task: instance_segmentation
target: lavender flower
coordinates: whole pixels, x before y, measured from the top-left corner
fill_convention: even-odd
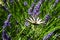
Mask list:
[[[47,40],[52,36],[54,32],[52,32],[43,37],[43,40]]]
[[[43,1],[44,0],[40,0],[34,8],[34,3],[33,5],[28,11],[28,12],[31,16],[31,13],[34,17],[35,16],[39,15],[40,11],[39,12],[40,8],[41,5]]]
[[[3,27],[2,25],[3,29],[7,26],[10,26],[10,22],[9,22],[11,15],[12,14],[9,14],[6,21],[5,20]]]
[[[26,21],[25,24],[25,26],[29,26],[29,22]]]
[[[30,15],[33,15],[33,11],[35,4],[33,2],[31,6],[28,10],[28,14]]]
[[[2,39],[5,40],[11,40],[11,39],[8,35],[5,30],[3,30],[2,35]]]
[[[2,25],[3,29],[7,26],[10,26],[10,23],[7,19],[4,23],[3,27]]]
[[[51,18],[49,14],[47,16],[46,14],[45,22],[49,22],[47,21]]]
[[[34,8],[33,12],[33,16],[35,16],[39,15],[40,11],[38,10],[40,10],[40,6],[41,6],[43,0],[40,0]]]
[[[7,18],[7,20],[10,20],[10,18],[12,14],[9,14]]]
[[[26,0],[24,3],[24,6],[27,6],[28,4]]]

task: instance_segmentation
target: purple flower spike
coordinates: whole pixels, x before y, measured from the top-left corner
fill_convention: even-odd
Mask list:
[[[39,13],[41,2],[40,2],[34,7],[33,14],[34,15],[38,15]]]
[[[33,15],[33,11],[35,4],[33,2],[31,6],[28,10],[28,14],[30,15]]]
[[[3,29],[7,26],[10,26],[10,22],[9,22],[11,15],[12,14],[9,14],[6,21],[5,20],[3,27],[2,25]]]
[[[43,37],[43,40],[47,40],[52,36],[54,32],[52,32]]]
[[[29,26],[29,22],[26,21],[25,24],[25,26]]]
[[[50,15],[46,15],[45,22],[49,22],[47,21],[51,18]]]
[[[29,14],[35,17],[35,16],[39,15],[40,11],[39,12],[40,8],[40,7],[42,3],[44,0],[41,0],[37,3],[36,7],[33,3],[32,5],[29,9],[28,12]]]
[[[24,3],[24,6],[27,6],[28,4],[26,0]]]
[[[35,16],[39,15],[40,11],[39,12],[40,8],[40,7],[42,3],[44,0],[40,0],[34,8],[33,12],[33,16]]]
[[[2,39],[5,40],[11,40],[11,39],[7,34],[5,30],[3,30],[2,35]]]

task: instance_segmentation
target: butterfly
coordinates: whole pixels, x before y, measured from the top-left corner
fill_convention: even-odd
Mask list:
[[[36,18],[32,16],[32,19],[30,16],[29,19],[25,19],[28,21],[33,24],[41,24],[46,22],[41,20],[43,19],[39,19],[39,17]]]

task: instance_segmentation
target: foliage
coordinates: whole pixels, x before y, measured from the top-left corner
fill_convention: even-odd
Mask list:
[[[39,13],[38,17],[44,20],[46,19],[46,15],[49,14],[51,18],[48,20],[49,21],[45,23],[47,24],[43,24],[35,25],[29,22],[30,25],[28,26],[25,25],[26,19],[27,18],[31,17],[30,16],[28,13],[28,9],[30,8],[32,3],[35,3],[35,6],[37,4],[39,0],[34,1],[34,0],[13,0],[14,1],[10,0],[6,0],[6,2],[0,1],[4,3],[2,4],[0,4],[0,40],[2,40],[2,35],[3,27],[2,27],[4,24],[4,22],[7,18],[8,14],[12,14],[11,18],[10,19],[10,23],[11,27],[9,26],[8,26],[3,30],[6,30],[7,34],[11,37],[12,40],[42,40],[44,37],[45,36],[51,32],[54,31],[54,34],[48,39],[51,40],[59,40],[60,38],[60,36],[55,36],[58,34],[60,34],[60,30],[59,32],[60,28],[60,16],[59,18],[60,14],[60,1],[56,3],[55,0],[46,0],[42,3],[39,11],[40,11],[40,15]],[[24,5],[24,2],[26,1],[27,3],[27,5]],[[55,3],[57,4],[54,4]],[[4,7],[5,7],[5,8],[4,9]],[[6,8],[8,9],[5,9]]]

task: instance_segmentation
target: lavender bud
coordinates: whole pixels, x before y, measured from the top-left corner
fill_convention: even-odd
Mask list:
[[[33,13],[33,15],[38,15],[39,13],[39,11],[41,3],[40,1],[34,8]]]
[[[5,30],[3,30],[2,35],[2,39],[5,40],[11,40],[11,39],[8,35]]]
[[[26,21],[25,24],[25,26],[29,26],[30,25],[29,22]]]
[[[48,40],[53,34],[53,32],[50,33],[43,37],[43,40]]]
[[[7,26],[10,26],[10,21],[9,23],[7,19],[4,23],[3,27],[2,25],[3,29]]]
[[[10,26],[10,22],[9,22],[11,15],[12,14],[9,14],[6,21],[5,20],[3,27],[2,25],[3,29],[7,26]]]
[[[28,4],[26,0],[24,3],[24,6],[27,6]]]
[[[49,22],[47,21],[51,18],[50,15],[46,15],[45,22]]]
[[[10,20],[10,18],[12,14],[9,14],[7,18],[7,20]]]
[[[39,15],[40,11],[39,12],[40,8],[40,7],[42,3],[44,0],[40,0],[34,8],[33,12],[33,16],[35,16]]]
[[[7,19],[4,23],[7,27],[10,23],[9,23]]]
[[[31,6],[28,10],[28,14],[30,15],[33,15],[33,11],[35,4],[33,2]]]
[[[33,16],[35,17],[35,16],[39,15],[40,11],[39,12],[41,4],[44,0],[40,0],[36,6],[34,8],[34,3],[33,6],[29,8],[28,13]]]

